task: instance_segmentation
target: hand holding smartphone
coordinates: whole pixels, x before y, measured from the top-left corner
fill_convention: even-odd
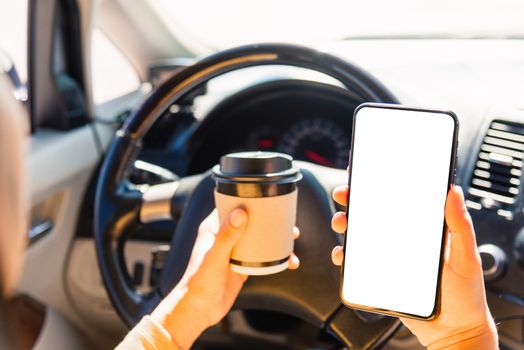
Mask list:
[[[423,319],[432,319],[438,315],[440,302],[440,287],[446,230],[444,215],[446,196],[449,187],[453,184],[457,144],[458,120],[452,112],[411,108],[395,105],[363,104],[356,109],[353,124],[352,145],[350,154],[348,210],[348,224],[344,248],[345,256],[342,272],[341,299],[347,305],[354,308],[391,315]]]

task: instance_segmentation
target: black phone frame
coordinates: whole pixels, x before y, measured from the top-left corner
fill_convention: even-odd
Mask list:
[[[364,108],[373,108],[390,109],[431,113],[440,114],[444,114],[452,118],[454,124],[454,128],[450,161],[447,190],[448,192],[455,183],[457,157],[459,125],[459,121],[455,113],[451,111],[445,110],[430,109],[392,104],[376,103],[362,103],[354,111],[350,147],[348,173],[348,186],[351,187],[353,152],[356,128],[356,118],[359,111]],[[434,306],[430,315],[426,316],[407,313],[375,307],[351,303],[344,299],[342,290],[344,285],[344,263],[342,263],[341,270],[339,297],[343,304],[354,309],[381,314],[389,316],[402,317],[428,321],[437,318],[440,312],[441,302],[441,287],[444,258],[448,228],[444,217],[443,224],[437,281]],[[351,191],[348,191],[346,213],[346,220],[348,220],[349,204],[350,195]],[[347,230],[344,236],[343,254],[346,255]]]

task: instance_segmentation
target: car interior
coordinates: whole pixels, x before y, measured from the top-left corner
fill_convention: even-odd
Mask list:
[[[424,349],[417,339],[395,318],[348,309],[339,300],[340,269],[331,263],[330,251],[344,239],[330,229],[331,215],[342,208],[331,199],[332,189],[346,183],[354,108],[365,102],[391,103],[454,111],[460,122],[456,183],[464,189],[467,206],[475,226],[489,307],[497,325],[501,349],[524,349],[524,216],[521,178],[524,165],[524,29],[520,22],[524,8],[519,2],[506,0],[494,4],[468,0],[461,4],[449,1],[373,1],[367,4],[330,0],[326,2],[270,1],[254,4],[236,0],[172,2],[168,0],[27,0],[1,3],[0,72],[8,81],[0,95],[15,100],[23,107],[14,111],[28,123],[27,161],[31,211],[23,271],[11,307],[18,310],[28,349],[109,349],[115,347],[134,324],[151,311],[181,279],[190,259],[199,223],[215,208],[210,170],[224,154],[239,151],[275,151],[292,155],[303,176],[299,186],[297,223],[302,233],[294,248],[302,263],[298,270],[249,279],[227,317],[200,337],[193,349]],[[376,218],[395,204],[395,198],[376,198]],[[383,178],[401,169],[384,169]]]

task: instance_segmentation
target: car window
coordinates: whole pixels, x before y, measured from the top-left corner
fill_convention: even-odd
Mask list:
[[[138,76],[129,62],[101,31],[95,28],[93,32],[91,53],[93,81],[93,95],[95,104],[101,103],[135,90],[139,87],[140,83]],[[0,0],[0,48],[13,62],[23,83],[27,82],[27,45],[28,25],[27,21],[28,11],[28,0]]]
[[[102,103],[138,89],[140,85],[140,81],[136,72],[130,63],[101,30],[96,28],[93,30],[91,56],[93,92],[93,96],[95,104]]]
[[[27,78],[27,17],[28,13],[27,10],[28,0],[0,0],[0,50],[4,51],[14,63],[22,82],[26,82]]]
[[[226,0],[219,1],[209,0],[175,1],[169,0],[148,0],[164,22],[174,33],[187,33],[193,40],[215,49],[256,42],[286,42],[310,44],[331,40],[369,38],[396,38],[415,37],[419,38],[508,37],[521,37],[524,33],[522,23],[523,2],[519,0],[457,0],[398,0],[394,1],[384,0],[351,1],[343,0],[306,1],[300,0],[272,0],[260,1]]]

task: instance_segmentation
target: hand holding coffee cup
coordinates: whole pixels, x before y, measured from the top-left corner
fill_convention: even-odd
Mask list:
[[[285,154],[269,152],[243,152],[225,155],[221,158],[220,163],[213,168],[213,174],[216,182],[215,195],[215,203],[218,210],[220,225],[226,220],[229,213],[236,208],[242,208],[248,212],[249,218],[245,233],[233,250],[230,260],[231,269],[238,273],[249,275],[265,275],[280,272],[288,268],[288,260],[293,253],[297,200],[297,183],[302,177],[298,169],[294,168],[292,162],[292,157]]]

